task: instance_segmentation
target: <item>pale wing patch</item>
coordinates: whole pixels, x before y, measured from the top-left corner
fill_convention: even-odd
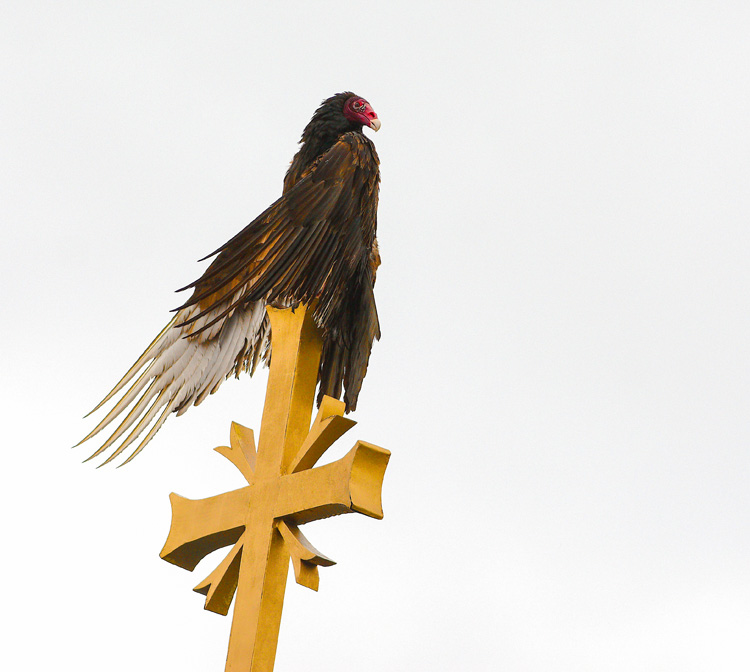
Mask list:
[[[209,393],[214,393],[227,377],[244,369],[252,373],[259,358],[263,357],[269,346],[269,333],[264,303],[259,301],[230,313],[203,331],[198,331],[214,319],[226,304],[189,324],[183,324],[199,312],[198,306],[190,306],[179,311],[94,411],[100,408],[130,385],[108,413],[80,443],[89,440],[118,419],[119,423],[109,438],[88,459],[98,456],[113,445],[132,427],[131,432],[104,462],[109,462],[129,446],[154,422],[144,438],[124,463],[130,460],[150,441],[172,411],[182,415],[191,405],[201,403]],[[132,408],[120,419],[131,404]]]

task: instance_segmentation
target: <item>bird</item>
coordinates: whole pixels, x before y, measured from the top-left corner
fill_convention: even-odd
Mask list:
[[[313,318],[323,338],[318,377],[318,406],[325,395],[343,399],[347,414],[355,409],[374,341],[381,336],[373,287],[381,260],[376,235],[380,177],[379,159],[373,142],[362,132],[365,127],[377,132],[382,125],[370,102],[348,90],[325,99],[304,129],[296,152],[285,175],[281,196],[231,239],[201,260],[214,259],[199,279],[176,291],[193,290],[191,295],[110,392],[88,415],[97,411],[119,395],[110,411],[77,446],[119,421],[109,437],[87,460],[101,455],[129,432],[102,464],[109,462],[141,439],[122,464],[129,462],[148,444],[172,412],[179,416],[218,390],[225,378],[245,372],[252,375],[260,362],[269,363],[271,326],[265,306],[293,308],[303,303],[313,305]]]

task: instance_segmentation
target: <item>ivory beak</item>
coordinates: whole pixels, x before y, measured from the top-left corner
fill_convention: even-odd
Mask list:
[[[371,120],[370,125],[369,123],[370,128],[377,132],[380,128],[381,126],[381,122],[378,118]]]

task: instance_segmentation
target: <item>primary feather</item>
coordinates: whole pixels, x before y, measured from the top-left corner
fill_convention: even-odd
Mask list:
[[[285,176],[282,196],[251,223],[211,255],[216,257],[201,277],[183,289],[193,289],[192,295],[92,413],[121,393],[113,407],[81,443],[120,420],[111,435],[91,457],[95,457],[114,445],[129,429],[127,436],[104,462],[108,462],[141,438],[125,463],[144,448],[172,412],[180,415],[216,391],[227,377],[246,371],[252,375],[260,361],[268,361],[270,346],[270,324],[265,310],[266,304],[281,307],[316,302],[313,316],[323,336],[318,403],[324,394],[345,398],[347,412],[354,410],[368,364],[372,342],[381,335],[372,287],[380,260],[376,238],[379,171],[375,146],[362,132],[363,124],[377,130],[381,124],[368,102],[348,91],[324,100],[303,132],[300,147]]]

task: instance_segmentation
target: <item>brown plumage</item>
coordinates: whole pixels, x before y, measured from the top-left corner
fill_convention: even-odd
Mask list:
[[[315,302],[314,317],[324,338],[319,374],[319,395],[343,396],[348,411],[354,410],[367,368],[372,342],[381,336],[373,292],[379,257],[376,234],[379,179],[378,158],[373,143],[361,132],[364,124],[377,131],[381,124],[368,102],[348,91],[324,100],[303,133],[300,147],[285,177],[282,196],[240,232],[211,255],[216,257],[200,279],[181,289],[194,289],[171,321],[96,410],[126,386],[143,369],[136,381],[84,441],[98,433],[135,401],[135,405],[106,442],[92,457],[107,449],[135,422],[132,432],[106,461],[110,460],[132,443],[161,411],[161,415],[126,462],[133,458],[154,435],[171,411],[180,414],[215,391],[227,376],[245,371],[252,373],[260,360],[268,357],[270,324],[264,310],[267,304],[283,307]]]

